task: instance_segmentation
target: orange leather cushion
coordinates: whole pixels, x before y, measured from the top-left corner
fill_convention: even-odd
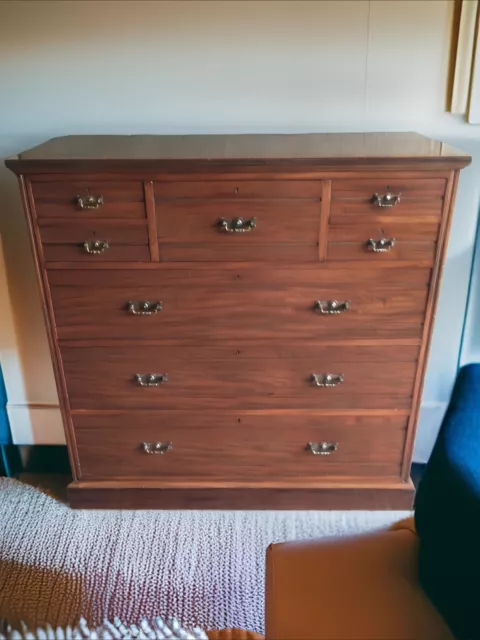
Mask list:
[[[334,540],[270,545],[267,554],[266,613],[266,638],[272,640],[454,640],[453,636],[418,584],[418,539],[412,530],[402,529]]]

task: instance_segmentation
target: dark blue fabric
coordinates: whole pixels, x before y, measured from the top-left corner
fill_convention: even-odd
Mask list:
[[[12,443],[10,428],[7,414],[6,410],[7,398],[3,375],[0,366],[0,445],[8,444]]]
[[[427,594],[443,616],[458,640],[480,639],[480,364],[473,364],[461,369],[434,449],[417,492],[415,507],[415,522],[420,541],[419,568],[420,581]]]

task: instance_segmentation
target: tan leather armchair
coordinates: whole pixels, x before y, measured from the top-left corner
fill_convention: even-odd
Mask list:
[[[454,640],[453,635],[418,583],[418,541],[412,519],[400,522],[389,530],[347,538],[306,542],[295,542],[270,545],[267,551],[266,590],[266,640]]]

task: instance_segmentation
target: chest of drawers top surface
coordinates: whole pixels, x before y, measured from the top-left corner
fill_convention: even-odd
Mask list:
[[[329,133],[325,134],[191,135],[88,135],[57,137],[7,160],[7,166],[18,172],[36,171],[49,166],[65,171],[83,166],[120,168],[123,162],[129,162],[129,168],[158,167],[177,162],[195,162],[205,164],[231,164],[239,166],[267,162],[271,165],[286,163],[308,164],[322,166],[337,165],[341,167],[355,161],[358,166],[380,163],[386,160],[399,165],[408,160],[410,164],[426,162],[440,166],[460,168],[470,163],[471,159],[467,154],[439,141],[430,139],[415,133]]]
[[[408,476],[430,338],[459,170],[470,162],[469,156],[444,144],[412,133],[196,136],[74,136],[56,138],[5,162],[19,177],[29,225],[73,473],[71,500],[76,506],[322,507],[408,507],[413,492]]]

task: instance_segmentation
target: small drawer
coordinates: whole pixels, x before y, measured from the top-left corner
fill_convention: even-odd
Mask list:
[[[380,338],[421,338],[430,274],[429,268],[379,270],[375,264],[358,270],[339,267],[334,269],[314,268],[295,270],[286,268],[267,271],[244,267],[206,270],[195,269],[127,270],[49,270],[48,274],[58,335],[62,339],[128,338],[217,344],[221,341],[231,342],[276,340],[280,342]],[[161,302],[163,310],[150,316],[134,315],[128,309],[128,301]],[[335,300],[340,306],[339,313],[326,313]]]
[[[39,229],[43,244],[72,244],[79,246],[86,242],[97,240],[105,240],[111,245],[136,245],[141,246],[148,245],[148,233],[146,220],[135,220],[126,222],[107,220],[94,220],[90,218],[85,220],[43,219],[39,220]]]
[[[318,247],[320,223],[320,202],[305,200],[251,200],[237,201],[220,200],[171,200],[157,205],[157,217],[160,257],[164,261],[284,261],[302,262],[309,261],[318,261]]]
[[[434,262],[439,225],[435,222],[416,224],[405,224],[393,222],[384,224],[373,221],[361,224],[345,225],[329,225],[329,231],[327,253],[327,260],[337,260],[341,261],[358,260],[373,262],[378,261],[391,261],[410,262],[419,266],[431,266]]]
[[[290,357],[277,357],[275,349],[259,348],[259,356],[241,357],[242,345],[224,349],[223,355],[204,348],[142,347],[140,343],[135,347],[65,347],[61,349],[70,405],[74,409],[128,408],[147,409],[162,408],[166,409],[185,408],[298,408],[302,407],[336,409],[410,409],[417,362],[418,346],[388,347],[297,347],[291,350]]]
[[[43,245],[44,258],[47,263],[52,262],[150,262],[150,252],[148,246],[133,246],[109,243],[101,239],[98,239],[77,245],[75,244],[47,244]]]
[[[378,416],[332,416],[301,412],[277,413],[241,411],[237,412],[143,411],[139,412],[113,412],[95,415],[72,415],[78,454],[81,480],[123,479],[134,478],[169,480],[215,480],[236,481],[302,479],[313,479],[332,476],[384,476],[399,477],[406,432],[407,416],[390,415]]]
[[[330,221],[336,221],[362,215],[381,215],[399,217],[416,215],[440,217],[442,212],[443,200],[447,181],[443,178],[398,179],[387,175],[375,179],[335,180],[332,184],[332,198],[330,216]]]
[[[55,218],[67,216],[71,219],[75,215],[75,219],[92,218],[146,218],[143,182],[95,182],[85,181],[76,176],[72,181],[38,182],[31,182],[37,218]]]
[[[239,181],[195,181],[156,182],[154,187],[156,200],[160,206],[165,199],[192,199],[215,198],[239,200],[246,199],[320,199],[322,194],[322,181],[291,180],[267,181]]]

